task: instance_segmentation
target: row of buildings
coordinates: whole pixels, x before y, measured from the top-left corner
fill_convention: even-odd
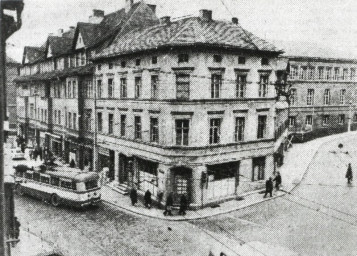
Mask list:
[[[284,52],[242,28],[237,18],[227,21],[214,20],[210,10],[201,10],[198,16],[173,20],[169,17],[156,17],[156,6],[127,0],[125,8],[106,15],[100,10],[95,10],[87,23],[81,22],[67,31],[59,30],[57,35],[50,35],[41,47],[26,46],[24,50],[20,76],[16,78],[18,132],[28,143],[49,148],[53,153],[68,162],[73,160],[79,168],[89,167],[96,171],[109,167],[109,177],[123,187],[136,187],[142,192],[149,190],[156,196],[173,192],[176,203],[181,195],[187,193],[192,207],[198,207],[233,198],[238,194],[264,186],[264,180],[273,174],[282,162],[289,126],[295,133],[304,133],[320,126],[317,115],[312,114],[312,121],[306,121],[311,112],[330,116],[331,123],[336,116],[346,118],[338,124],[346,130],[348,115],[351,111],[352,90],[354,86],[355,61],[296,57],[285,58],[280,55]],[[325,102],[325,89],[329,89],[329,103]]]

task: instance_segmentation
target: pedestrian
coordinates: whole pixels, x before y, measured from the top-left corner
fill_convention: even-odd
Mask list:
[[[352,170],[351,163],[349,163],[348,166],[346,174],[346,176],[345,176],[347,179],[348,184],[351,184],[351,182],[353,179],[353,174]]]
[[[270,196],[271,198],[272,196],[273,186],[273,182],[271,177],[269,177],[269,178],[266,182],[266,189],[264,197],[265,198],[269,192]]]
[[[137,203],[137,196],[138,198],[137,193],[137,191],[135,187],[133,187],[130,192],[130,196],[131,202],[133,206]]]
[[[149,208],[150,209],[152,205],[152,201],[151,196],[152,195],[150,191],[148,189],[145,193],[144,198],[144,203],[145,207]]]
[[[41,147],[39,147],[38,152],[40,159],[41,162],[43,158],[43,151]]]
[[[165,207],[164,216],[170,215],[168,216],[173,216],[172,212],[173,200],[173,196],[171,191],[167,197]]]
[[[187,198],[185,194],[184,194],[181,196],[180,203],[179,215],[184,215],[186,214],[187,206],[188,208],[188,203]]]
[[[273,181],[275,181],[275,187],[277,191],[279,190],[281,183],[282,185],[282,180],[281,176],[279,172],[277,172],[277,174]]]
[[[14,238],[17,239],[19,238],[20,232],[20,227],[21,225],[17,218],[18,217],[14,217]]]
[[[75,167],[75,162],[73,158],[70,162],[70,167],[73,168]]]

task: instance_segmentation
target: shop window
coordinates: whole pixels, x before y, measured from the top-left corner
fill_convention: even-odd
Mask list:
[[[211,165],[207,166],[207,172],[209,179],[210,182],[215,181],[226,179],[234,178],[238,170],[239,166],[239,162],[230,162],[232,163],[227,163],[215,165]]]

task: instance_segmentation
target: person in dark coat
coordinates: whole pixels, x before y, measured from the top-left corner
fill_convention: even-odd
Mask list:
[[[17,239],[18,239],[18,238],[20,234],[20,227],[21,225],[17,218],[18,217],[14,217],[14,238]]]
[[[70,167],[73,168],[75,167],[75,162],[73,158],[70,162]]]
[[[271,198],[272,196],[273,186],[273,182],[271,176],[266,182],[266,191],[264,197],[265,198],[269,192],[270,196]]]
[[[137,190],[133,187],[130,192],[130,196],[131,202],[133,206],[136,204],[138,199]]]
[[[281,176],[279,172],[277,172],[277,174],[273,181],[275,181],[275,186],[276,190],[279,190],[281,183],[282,185],[282,180]]]
[[[186,213],[187,208],[188,206],[188,202],[187,198],[185,194],[184,194],[181,196],[180,203],[179,215],[185,215]]]
[[[148,189],[145,193],[144,198],[144,203],[145,207],[149,208],[150,210],[152,203],[151,195],[152,195],[150,191]]]
[[[166,216],[167,215],[171,216],[174,214],[172,214],[173,198],[172,192],[171,191],[167,197],[166,201],[165,210],[163,214]]]
[[[348,168],[346,174],[346,176],[348,184],[351,184],[351,182],[353,179],[353,174],[352,170],[351,163],[349,163]]]
[[[43,151],[41,147],[39,147],[38,152],[39,157],[40,155],[40,159],[42,162],[43,156]]]

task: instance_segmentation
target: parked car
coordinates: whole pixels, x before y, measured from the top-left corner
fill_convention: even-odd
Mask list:
[[[20,148],[14,148],[16,149],[11,149],[12,160],[26,160],[25,155],[21,150]]]

